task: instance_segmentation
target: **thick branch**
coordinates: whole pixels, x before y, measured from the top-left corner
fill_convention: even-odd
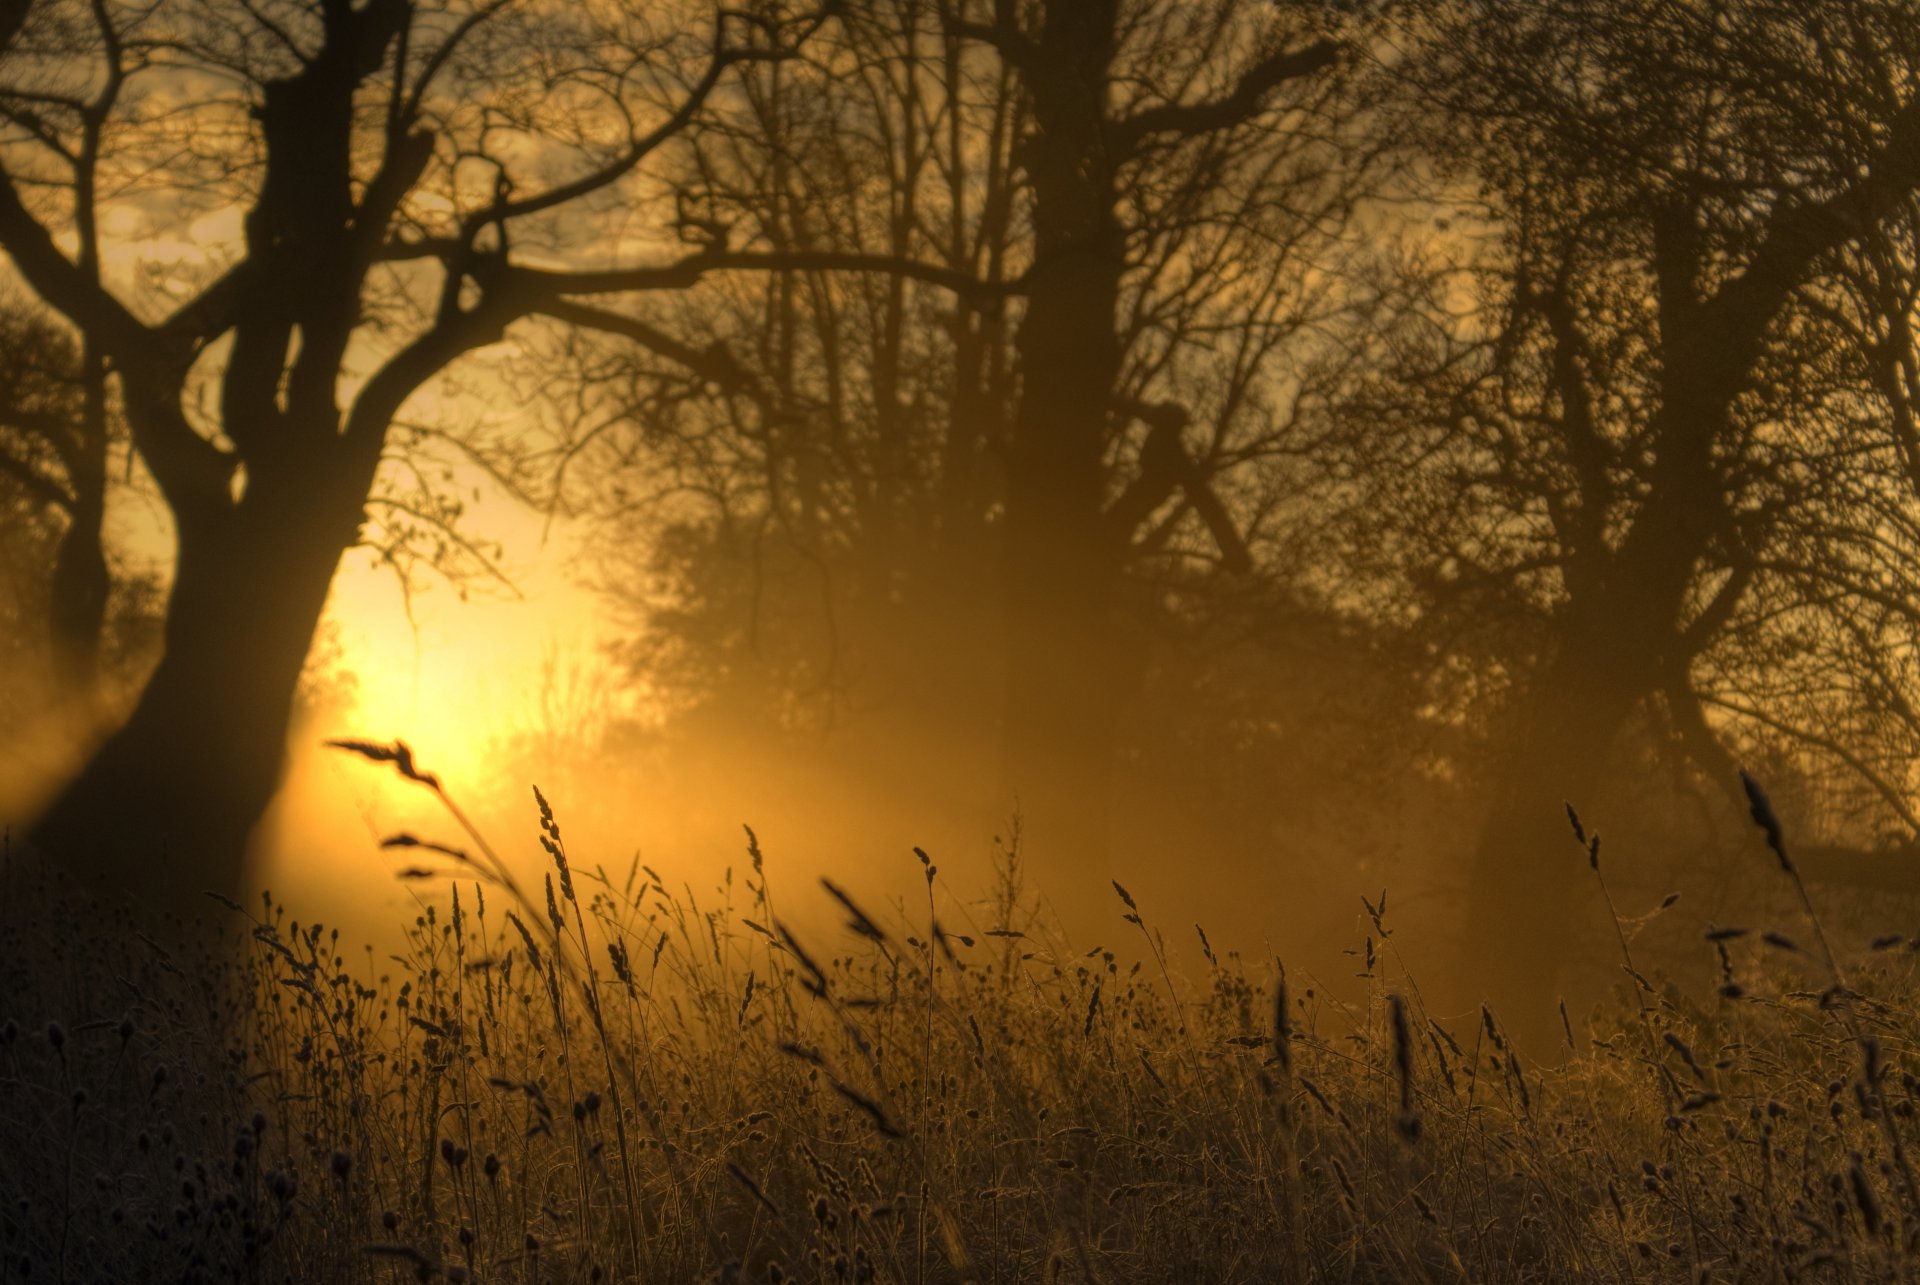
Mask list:
[[[1102,519],[1117,539],[1130,541],[1136,529],[1177,490],[1181,491],[1207,527],[1221,553],[1224,566],[1241,575],[1252,570],[1252,555],[1206,473],[1191,456],[1180,438],[1190,418],[1183,407],[1165,403],[1153,404],[1117,397],[1118,410],[1151,426],[1142,449],[1138,476],[1106,510]]]
[[[469,240],[488,225],[545,211],[577,200],[602,189],[630,173],[657,148],[683,130],[692,121],[716,87],[731,59],[718,53],[682,104],[657,128],[632,141],[624,153],[600,169],[537,194],[517,200],[501,200],[466,217],[463,232]]]
[[[697,349],[636,318],[563,300],[539,305],[535,312],[561,322],[626,338],[663,357],[701,379],[766,406],[773,398],[748,369],[740,365],[722,344]]]
[[[196,351],[233,326],[240,298],[244,293],[247,274],[254,269],[249,261],[242,261],[229,268],[192,298],[179,306],[157,329],[169,346],[188,353]]]
[[[1821,202],[1805,203],[1784,201],[1773,214],[1762,242],[1744,271],[1724,286],[1706,306],[1711,314],[1704,329],[1749,350],[1758,343],[1759,337],[1818,259],[1866,233],[1885,219],[1897,203],[1920,188],[1920,93],[1916,93],[1888,124],[1885,141],[1864,165],[1862,176]]]
[[[992,282],[939,265],[897,256],[843,251],[799,251],[771,252],[702,250],[672,263],[623,269],[556,271],[516,266],[508,270],[520,286],[544,300],[556,300],[564,296],[687,289],[711,273],[730,271],[785,272],[847,272],[892,275],[941,287],[972,301],[991,301],[1022,294],[1024,281]],[[408,246],[407,257],[418,257]]]
[[[1205,474],[1196,466],[1191,468],[1183,484],[1185,494],[1206,526],[1220,552],[1225,569],[1237,575],[1248,575],[1254,570],[1252,556],[1243,536]]]
[[[993,48],[1005,63],[1023,71],[1030,71],[1038,59],[1038,48],[1034,41],[1018,24],[1013,5],[1003,2],[995,4],[995,15],[993,23],[982,23],[963,18],[946,5],[942,6],[941,25],[950,37],[975,41]]]
[[[0,0],[0,51],[5,51],[23,28],[32,0]]]
[[[527,299],[516,291],[495,287],[472,309],[447,308],[430,328],[388,359],[363,386],[347,417],[345,432],[353,458],[353,484],[368,491],[391,423],[407,399],[461,355],[502,338],[508,325],[532,311]]]
[[[145,326],[92,276],[64,257],[44,227],[25,208],[10,178],[0,174],[0,245],[33,289],[83,331],[123,376],[133,440],[177,511],[188,498],[223,494],[233,462],[193,430],[177,404],[193,351],[170,342],[172,335]]]
[[[1137,475],[1105,511],[1102,518],[1115,537],[1124,541],[1131,540],[1136,529],[1179,488],[1193,467],[1180,437],[1191,418],[1184,407],[1165,403],[1153,404],[1125,398],[1118,408],[1126,417],[1144,422],[1150,429],[1141,449]]]
[[[362,253],[370,257],[378,255],[381,242],[396,210],[421,177],[433,156],[435,136],[425,130],[405,134],[389,133],[387,151],[377,172],[368,182],[354,215],[356,234]]]
[[[418,118],[426,93],[434,81],[470,34],[510,4],[513,0],[492,0],[487,4],[466,15],[442,43],[433,51],[397,114],[397,123],[403,126],[409,125]],[[400,67],[397,72],[403,75],[405,68]]]
[[[1598,427],[1589,380],[1588,351],[1577,310],[1564,278],[1535,298],[1553,338],[1551,362],[1553,384],[1560,403],[1560,424],[1577,477],[1580,497],[1571,535],[1580,555],[1591,556],[1602,549],[1610,501],[1608,446]]]
[[[1682,665],[1673,665],[1663,686],[1667,709],[1674,729],[1680,737],[1685,755],[1715,784],[1736,807],[1744,807],[1744,793],[1739,783],[1739,765],[1713,730],[1705,717],[1700,697],[1693,687]]]
[[[122,365],[141,359],[152,340],[151,332],[108,292],[60,251],[49,233],[25,207],[10,176],[0,175],[0,245],[35,291],[92,337]]]
[[[1698,655],[1719,635],[1744,600],[1754,578],[1755,566],[1749,558],[1741,557],[1734,562],[1727,577],[1697,617],[1686,625],[1679,635],[1687,656]]]
[[[1243,125],[1259,111],[1268,95],[1284,84],[1315,74],[1338,61],[1347,47],[1340,41],[1324,40],[1299,49],[1277,51],[1247,69],[1230,92],[1212,101],[1190,104],[1171,103],[1139,111],[1116,125],[1112,134],[1118,151],[1129,153],[1148,137],[1162,133],[1190,137]]]

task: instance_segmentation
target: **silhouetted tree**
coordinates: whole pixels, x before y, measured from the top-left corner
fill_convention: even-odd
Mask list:
[[[1378,151],[1357,134],[1343,54],[1360,20],[1319,5],[1108,3],[1019,6],[877,2],[849,5],[799,61],[758,69],[728,127],[691,134],[677,195],[688,234],[794,250],[868,250],[946,265],[974,285],[826,272],[749,281],[696,352],[673,351],[686,332],[663,313],[567,317],[637,341],[650,356],[619,384],[671,465],[654,474],[733,555],[734,582],[751,606],[733,640],[772,640],[774,619],[809,623],[792,678],[822,695],[845,688],[849,657],[895,630],[903,674],[917,656],[938,696],[979,689],[941,656],[969,648],[996,688],[1006,798],[1018,793],[1040,848],[1064,861],[1104,855],[1119,712],[1140,684],[1146,649],[1132,588],[1145,570],[1175,566],[1250,570],[1249,524],[1261,519],[1257,467],[1301,448],[1302,353],[1319,350],[1337,307],[1334,268]],[[664,433],[662,399],[681,397],[686,370],[731,396],[717,417],[676,399]],[[625,437],[602,459],[657,459]],[[721,577],[686,577],[710,607]],[[707,558],[686,531],[668,549]],[[771,611],[773,584],[786,588],[784,616]]]
[[[70,320],[116,381],[133,442],[174,520],[178,544],[161,661],[132,715],[34,828],[42,848],[107,880],[177,892],[236,885],[246,836],[277,783],[291,696],[336,566],[376,505],[394,416],[454,360],[505,339],[510,326],[567,297],[685,289],[714,270],[816,264],[712,247],[663,258],[606,212],[644,188],[644,162],[696,119],[739,64],[785,57],[817,18],[720,9],[664,35],[644,17],[485,4],[444,9],[398,0],[78,6],[11,0],[0,9],[0,101],[8,126],[0,154],[0,246],[33,289]],[[75,227],[106,226],[105,206],[133,211],[199,244],[126,284],[62,245]],[[903,267],[940,279],[955,276],[937,265]]]
[[[1909,3],[1860,0],[1814,6],[1471,2],[1435,6],[1416,101],[1426,120],[1407,127],[1430,144],[1453,222],[1425,252],[1434,307],[1390,329],[1394,363],[1356,407],[1372,453],[1388,442],[1414,464],[1374,498],[1378,525],[1420,534],[1381,547],[1430,603],[1507,634],[1494,648],[1512,694],[1510,748],[1474,858],[1466,939],[1470,957],[1512,1005],[1509,1020],[1543,1029],[1573,934],[1583,876],[1561,803],[1589,800],[1622,733],[1638,716],[1662,719],[1718,780],[1732,781],[1725,709],[1764,721],[1786,681],[1876,685],[1862,658],[1915,626],[1913,606],[1879,584],[1910,559],[1913,517],[1882,407],[1869,410],[1858,370],[1847,369],[1827,318],[1853,255],[1903,210],[1920,179],[1920,13]],[[1803,690],[1775,718],[1818,723]]]

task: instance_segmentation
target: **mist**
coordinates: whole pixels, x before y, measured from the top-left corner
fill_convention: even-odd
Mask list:
[[[8,205],[4,414],[8,759],[0,801],[34,853],[98,888],[179,902],[270,886],[370,932],[453,868],[396,869],[395,834],[466,846],[464,817],[536,880],[535,785],[596,869],[646,864],[703,893],[738,869],[750,825],[781,880],[812,895],[820,877],[909,915],[930,854],[957,905],[991,896],[1010,854],[1066,939],[1091,951],[1133,931],[1122,888],[1184,956],[1223,947],[1360,978],[1390,930],[1460,1014],[1493,997],[1533,1036],[1611,989],[1622,914],[1651,958],[1685,970],[1698,932],[1761,906],[1742,768],[1767,783],[1823,886],[1905,890],[1912,842],[1914,466],[1908,398],[1913,183],[1891,159],[1903,117],[1858,68],[1730,105],[1714,95],[1796,60],[1800,29],[1769,18],[1756,42],[1683,67],[1641,39],[1625,5],[1591,15],[1317,12],[1150,4],[1107,36],[1061,14],[1046,59],[898,6],[769,14],[753,33],[689,3],[679,34],[641,42],[615,12],[578,14],[552,67],[455,41],[431,75],[373,49],[358,80],[198,30],[166,67],[126,64],[97,100],[81,91],[114,44],[74,49],[35,6],[5,28],[14,63],[68,78],[77,152],[27,128],[5,163],[65,172],[66,205]],[[217,66],[249,69],[202,107],[210,129],[253,120],[263,149],[251,163],[172,157],[136,103],[187,102]],[[374,91],[398,95],[386,134],[363,121],[315,155],[283,93],[350,106]],[[326,745],[406,742],[460,811],[408,780]],[[1574,41],[1603,52],[1564,96],[1513,52]],[[306,13],[289,39],[331,49],[365,38]],[[1802,100],[1850,104],[1845,142],[1808,127]],[[1911,51],[1878,26],[1872,56],[1892,67]]]
[[[1920,801],[1920,0],[835,0],[445,0],[0,0],[0,1186],[0,1279],[674,1280],[1912,1279],[1920,1254],[1915,1107]]]

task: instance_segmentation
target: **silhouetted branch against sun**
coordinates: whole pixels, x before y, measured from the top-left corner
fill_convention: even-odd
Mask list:
[[[283,9],[217,0],[212,16],[185,2],[126,7],[106,0],[83,10],[8,4],[0,21],[0,247],[24,280],[73,325],[116,382],[136,451],[152,472],[179,536],[167,651],[132,719],[39,826],[42,844],[74,853],[107,845],[110,810],[84,802],[116,792],[161,830],[204,831],[215,884],[234,878],[243,837],[277,779],[290,690],[341,551],[356,541],[370,501],[416,522],[442,523],[456,508],[400,489],[376,494],[397,416],[459,360],[504,338],[562,292],[688,289],[710,271],[764,269],[751,247],[657,269],[608,267],[607,258],[646,260],[645,235],[609,234],[609,210],[642,197],[643,172],[665,147],[706,117],[731,77],[792,59],[828,18],[825,10],[769,5],[749,13],[716,6],[678,30],[613,10],[552,13],[498,0],[437,11],[402,0]],[[172,709],[192,704],[248,712],[196,729],[235,770],[154,788],[152,747],[184,733]],[[150,234],[190,248],[143,273],[109,270],[99,231],[137,211]],[[491,568],[475,539],[452,528],[420,547]],[[253,685],[213,701],[204,689],[214,676]]]

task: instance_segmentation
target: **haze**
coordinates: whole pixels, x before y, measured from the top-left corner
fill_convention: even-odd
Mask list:
[[[1660,967],[1699,969],[1698,933],[1774,899],[1740,769],[1763,785],[1823,899],[1914,890],[1918,534],[1920,28],[1898,4],[1711,5],[1194,3],[745,5],[0,3],[0,551],[1,809],[32,856],[101,891],[179,905],[265,886],[306,913],[374,935],[410,916],[419,851],[383,839],[473,842],[434,792],[363,751],[404,741],[478,831],[534,877],[543,861],[531,786],[550,799],[579,864],[621,875],[635,859],[706,896],[759,835],[771,879],[826,918],[820,874],[881,905],[925,896],[919,846],[956,909],[990,896],[1010,852],[1078,946],[1117,943],[1130,897],[1177,950],[1283,954],[1336,987],[1392,935],[1461,1014],[1493,994],[1533,1031],[1615,979],[1618,921]]]

